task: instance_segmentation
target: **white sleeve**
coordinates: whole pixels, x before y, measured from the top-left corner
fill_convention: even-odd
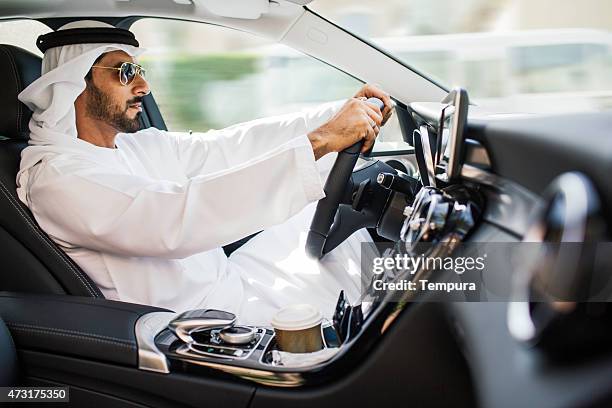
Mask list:
[[[168,133],[176,140],[177,146],[178,158],[184,167],[185,174],[189,177],[205,174],[236,166],[249,160],[253,157],[264,154],[296,137],[303,137],[327,121],[341,108],[345,100],[323,104],[315,108],[306,109],[295,113],[259,119],[235,125],[219,130],[214,130],[204,133]],[[330,158],[326,158],[318,164],[319,169],[322,174],[328,170]]]
[[[80,161],[65,165],[51,161],[44,164],[29,191],[31,209],[42,228],[56,239],[73,245],[126,256],[181,258],[221,246],[275,224],[283,222],[310,202],[322,198],[323,194],[310,143],[305,135],[280,143],[274,148],[230,168],[194,177],[183,184],[167,181],[162,181],[116,172]]]

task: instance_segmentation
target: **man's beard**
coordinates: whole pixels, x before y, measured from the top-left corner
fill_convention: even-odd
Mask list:
[[[88,83],[89,97],[86,103],[86,109],[89,116],[93,118],[107,123],[119,132],[129,133],[138,131],[140,128],[139,118],[141,113],[139,111],[133,119],[128,117],[127,113],[130,104],[136,103],[142,101],[142,97],[136,97],[126,102],[126,106],[124,110],[114,104],[110,97],[92,83]]]

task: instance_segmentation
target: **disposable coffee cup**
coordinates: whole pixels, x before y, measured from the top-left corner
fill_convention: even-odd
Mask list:
[[[275,331],[278,346],[282,351],[294,353],[306,353],[318,351],[323,348],[323,342],[321,332],[322,317],[320,311],[315,307],[308,304],[295,304],[284,308],[278,311],[274,316],[271,323]]]

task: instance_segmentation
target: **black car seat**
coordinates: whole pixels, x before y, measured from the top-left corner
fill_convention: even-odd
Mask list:
[[[0,144],[0,290],[58,294],[66,294],[96,297],[104,297],[99,289],[93,282],[45,233],[37,224],[29,210],[16,196],[16,175],[19,167],[21,151],[27,146],[27,139],[29,134],[28,125],[31,113],[27,107],[17,100],[17,95],[40,75],[41,67],[41,58],[23,49],[9,45],[0,45],[0,77],[4,82],[0,87],[0,105],[1,109],[0,124]]]
[[[0,319],[0,387],[4,387],[17,385],[18,379],[18,366],[16,350],[9,331],[2,319]]]

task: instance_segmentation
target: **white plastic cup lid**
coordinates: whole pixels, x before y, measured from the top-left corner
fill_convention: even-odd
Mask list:
[[[322,319],[320,311],[315,307],[309,304],[294,304],[281,309],[273,316],[271,324],[275,329],[284,330],[291,330],[296,331],[311,328],[321,323]]]

